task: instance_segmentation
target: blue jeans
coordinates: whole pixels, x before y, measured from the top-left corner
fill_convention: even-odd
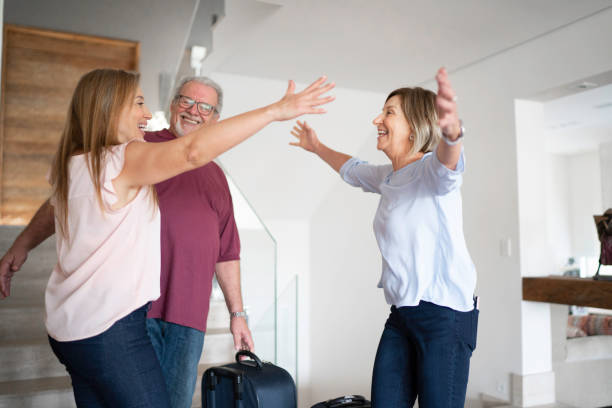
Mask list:
[[[171,408],[191,408],[192,400],[198,373],[198,365],[202,352],[204,340],[204,333],[192,328],[148,317],[146,325],[148,333],[160,363],[170,399]]]
[[[418,395],[419,408],[440,407],[464,408],[469,370],[469,362],[476,345],[477,324],[479,311],[475,308],[468,312],[460,312],[428,302],[421,301],[419,305],[397,308],[393,305],[378,347],[374,365],[372,387],[372,407],[389,408],[412,407]]]
[[[75,341],[60,342],[49,337],[51,348],[62,364],[66,366],[71,378],[76,403],[78,407],[96,408],[101,407],[126,408],[147,407],[166,408],[170,406],[160,366],[146,331],[145,321],[148,305],[145,305],[115,323],[103,333],[89,338]]]

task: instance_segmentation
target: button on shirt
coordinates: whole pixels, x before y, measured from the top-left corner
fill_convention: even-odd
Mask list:
[[[464,168],[463,149],[456,170],[450,170],[439,161],[435,152],[425,154],[421,159],[393,172],[392,165],[371,165],[356,158],[351,158],[340,168],[340,175],[346,182],[367,192],[379,193],[381,197],[374,220],[374,231],[382,257],[382,274],[379,287],[383,287],[387,303],[397,307],[417,305],[422,300],[461,311],[473,310],[473,295],[476,282],[475,268],[467,250],[463,233],[462,214],[462,204],[460,190]]]

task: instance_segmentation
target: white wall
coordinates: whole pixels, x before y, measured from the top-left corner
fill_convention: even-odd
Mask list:
[[[612,143],[607,142],[600,145],[599,152],[600,164],[601,190],[602,211],[612,207],[612,183],[610,180],[610,176],[612,173]]]
[[[555,265],[554,269],[560,274],[567,262],[569,257],[575,256],[572,246],[571,211],[571,194],[573,194],[573,190],[570,184],[569,176],[571,172],[569,168],[570,159],[567,155],[549,154],[548,157],[547,177],[545,186],[546,200],[546,209],[547,243],[550,250],[550,262]]]
[[[381,289],[376,288],[381,272],[381,261],[372,229],[372,221],[379,198],[339,182],[312,218],[312,232],[311,309],[312,379],[311,383],[313,402],[327,399],[344,394],[355,394],[370,395],[372,369],[377,346],[389,309]]]
[[[546,210],[546,226],[547,230],[546,243],[548,250],[550,274],[562,274],[569,257],[574,257],[577,263],[580,257],[599,257],[599,243],[592,215],[603,213],[606,207],[602,205],[602,190],[606,188],[606,183],[601,181],[602,172],[600,162],[604,150],[573,154],[546,154],[547,174],[545,188]]]
[[[298,394],[300,406],[307,406],[303,402],[308,401],[311,370],[310,337],[310,312],[308,308],[310,295],[310,225],[306,220],[284,219],[274,219],[267,222],[267,226],[277,242],[277,266],[279,306],[278,364],[292,372],[297,369]],[[294,310],[290,310],[297,305],[297,322],[294,318]],[[297,295],[295,291],[295,284],[297,278]],[[295,326],[296,322],[298,327],[295,334]],[[299,349],[294,348],[296,342]]]
[[[547,203],[546,190],[548,159],[545,148],[546,140],[542,124],[543,108],[541,103],[518,100],[515,104],[519,209],[521,276],[549,275],[551,270],[550,249],[547,240]],[[521,339],[522,349],[521,370],[515,374],[528,375],[552,371],[550,323],[550,309],[549,304],[524,301],[521,305]],[[554,388],[543,402],[542,403],[554,402]]]
[[[572,251],[575,256],[599,257],[599,244],[593,215],[602,214],[605,210],[602,204],[602,182],[600,168],[600,152],[593,152],[569,156],[569,184],[571,189],[569,193],[571,208],[571,227]]]

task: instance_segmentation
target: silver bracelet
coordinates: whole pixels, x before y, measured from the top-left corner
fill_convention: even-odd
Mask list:
[[[230,312],[230,318],[238,317],[242,317],[246,318],[247,314],[245,311],[241,311],[237,312]]]
[[[464,137],[465,129],[463,125],[463,123],[460,119],[460,133],[456,139],[455,140],[451,140],[443,133],[445,132],[441,132],[441,137],[444,142],[448,145],[450,146],[454,146],[461,142],[463,137]]]

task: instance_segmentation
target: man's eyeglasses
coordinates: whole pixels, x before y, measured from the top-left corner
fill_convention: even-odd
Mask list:
[[[180,106],[186,109],[190,109],[195,103],[198,111],[201,115],[208,116],[212,113],[218,113],[216,107],[207,103],[203,102],[197,102],[191,98],[183,95],[178,95],[178,102]]]

